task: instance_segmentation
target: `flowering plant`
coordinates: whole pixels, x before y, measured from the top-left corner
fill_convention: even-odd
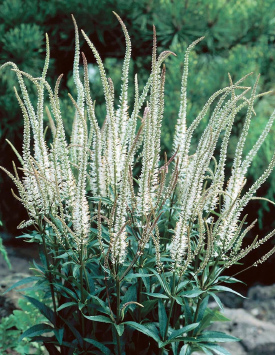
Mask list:
[[[160,139],[165,97],[165,59],[174,53],[165,50],[157,57],[156,34],[154,28],[153,39],[152,70],[147,82],[140,93],[137,74],[134,79],[135,97],[133,108],[129,109],[128,88],[128,77],[131,52],[131,42],[126,28],[119,16],[115,14],[122,27],[126,41],[126,52],[123,64],[119,105],[115,106],[115,90],[111,79],[107,77],[100,55],[86,34],[82,32],[97,61],[103,87],[106,106],[106,118],[101,128],[96,118],[95,105],[90,95],[88,63],[82,52],[84,78],[81,78],[79,67],[80,57],[78,28],[74,18],[76,45],[73,72],[77,93],[76,99],[69,95],[75,108],[75,115],[70,142],[66,140],[58,94],[61,75],[52,89],[46,79],[50,53],[48,37],[46,59],[41,77],[37,78],[19,70],[15,63],[7,62],[0,69],[11,65],[17,76],[22,95],[15,91],[24,119],[24,138],[22,154],[15,152],[21,164],[22,177],[14,164],[14,175],[2,167],[15,183],[19,194],[12,193],[26,208],[30,219],[20,223],[19,228],[33,226],[36,231],[24,237],[41,245],[41,265],[34,262],[35,275],[12,286],[34,281],[33,290],[43,289],[46,302],[25,296],[49,320],[30,328],[20,336],[42,342],[51,354],[190,354],[197,349],[208,354],[229,354],[218,342],[239,340],[223,333],[206,330],[212,322],[227,320],[218,310],[208,308],[209,299],[213,298],[222,310],[222,304],[217,293],[223,291],[237,292],[222,284],[237,282],[235,278],[222,275],[226,270],[274,235],[274,230],[261,239],[256,238],[249,246],[243,247],[244,238],[257,222],[247,225],[243,211],[270,174],[275,164],[275,153],[266,169],[253,185],[244,191],[246,172],[271,128],[275,117],[273,113],[260,136],[247,156],[243,158],[243,150],[253,112],[254,100],[265,94],[257,94],[258,77],[252,89],[243,85],[245,77],[233,83],[229,74],[229,85],[212,95],[188,128],[186,124],[188,63],[189,53],[202,38],[198,39],[187,48],[182,79],[179,113],[173,144],[173,155],[168,159],[166,155],[161,159]],[[231,174],[226,184],[225,170],[228,144],[236,115],[243,109],[247,109],[242,131],[237,144]],[[192,155],[190,151],[193,133],[213,105],[209,121]],[[37,108],[30,100],[24,79],[31,80],[37,91]],[[52,135],[52,143],[48,144],[45,138],[45,112]],[[275,250],[275,247],[252,265],[263,263]],[[48,107],[44,103],[45,91],[49,101]],[[46,305],[50,297],[52,306]]]

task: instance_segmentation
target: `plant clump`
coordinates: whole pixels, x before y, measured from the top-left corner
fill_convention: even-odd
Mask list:
[[[237,282],[236,278],[223,275],[227,268],[238,263],[249,253],[272,237],[275,230],[259,240],[257,236],[250,245],[244,246],[244,238],[257,221],[247,225],[244,210],[275,167],[275,151],[268,166],[252,186],[245,188],[247,172],[253,159],[270,131],[275,117],[274,111],[260,136],[247,156],[242,155],[254,110],[253,106],[256,99],[264,94],[257,94],[258,76],[252,88],[245,86],[244,81],[249,74],[233,83],[229,74],[229,85],[213,94],[188,128],[186,122],[188,63],[189,53],[202,38],[187,47],[181,84],[181,96],[171,158],[161,154],[161,133],[165,102],[165,59],[175,53],[168,51],[157,54],[156,32],[154,27],[151,73],[143,89],[139,89],[138,74],[134,77],[135,97],[132,108],[128,96],[131,43],[126,27],[119,16],[115,14],[122,27],[126,42],[126,52],[122,69],[120,96],[116,106],[114,84],[107,76],[99,53],[84,31],[81,31],[97,62],[101,78],[106,106],[106,115],[103,125],[99,125],[95,112],[95,103],[90,94],[89,67],[84,53],[80,56],[79,33],[75,19],[75,52],[73,76],[77,92],[76,98],[69,94],[75,113],[70,140],[66,137],[62,119],[66,112],[61,112],[58,93],[62,74],[52,90],[46,78],[50,57],[49,40],[46,36],[47,54],[41,77],[34,77],[22,71],[12,62],[5,63],[0,69],[10,66],[17,76],[22,96],[14,89],[24,118],[23,154],[15,151],[21,165],[20,172],[14,163],[14,174],[2,168],[14,182],[18,192],[13,194],[24,206],[30,219],[20,223],[19,228],[33,227],[34,231],[24,237],[41,245],[42,265],[34,264],[35,275],[25,282],[35,281],[33,289],[44,289],[45,301],[26,296],[46,318],[46,322],[34,326],[20,335],[43,343],[51,354],[134,354],[190,354],[198,349],[206,354],[229,354],[218,342],[239,340],[220,332],[206,331],[211,322],[227,320],[219,311],[208,308],[209,297],[213,298],[222,310],[222,305],[217,293],[221,291],[234,291],[221,283]],[[230,177],[226,178],[227,150],[235,117],[245,110],[245,120],[236,148]],[[210,119],[195,148],[192,144],[192,137],[200,122],[208,115]],[[24,80],[30,80],[37,89],[37,106],[31,102]],[[275,252],[274,248],[252,265],[262,263]],[[50,126],[51,139],[44,128]],[[83,74],[79,67],[82,56]],[[50,300],[53,307],[44,304]]]

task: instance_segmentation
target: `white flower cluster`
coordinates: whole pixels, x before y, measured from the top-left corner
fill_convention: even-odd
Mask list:
[[[161,270],[161,252],[169,248],[174,267],[184,271],[192,259],[203,249],[205,257],[198,270],[202,270],[210,258],[219,256],[229,263],[240,259],[252,248],[261,244],[253,244],[249,250],[242,248],[242,240],[251,226],[243,230],[243,221],[239,220],[244,209],[275,166],[275,154],[264,174],[242,195],[248,168],[270,130],[275,118],[275,111],[249,154],[243,159],[243,152],[256,98],[257,79],[249,99],[245,96],[250,88],[241,85],[246,76],[234,84],[229,75],[229,86],[218,91],[211,96],[191,125],[187,128],[187,86],[189,53],[202,38],[191,44],[186,51],[181,87],[180,107],[173,144],[173,156],[168,160],[166,156],[164,166],[160,167],[160,143],[164,106],[165,69],[161,65],[172,52],[166,51],[157,56],[156,34],[154,28],[153,41],[152,70],[144,89],[140,94],[137,75],[135,77],[135,99],[131,114],[128,99],[128,82],[131,53],[131,42],[126,28],[119,16],[115,14],[122,27],[126,42],[126,53],[123,64],[121,88],[118,107],[115,106],[113,81],[106,75],[103,63],[94,45],[82,30],[83,35],[97,62],[102,82],[106,106],[106,116],[103,126],[99,126],[89,86],[88,64],[85,56],[82,52],[84,76],[82,81],[79,68],[80,54],[78,29],[74,18],[75,32],[75,52],[73,75],[78,98],[70,97],[75,108],[75,114],[70,143],[66,141],[58,95],[61,76],[57,79],[54,91],[45,79],[49,63],[49,45],[47,37],[47,55],[41,77],[37,78],[20,71],[14,63],[5,63],[0,70],[10,64],[17,75],[23,99],[16,93],[24,118],[24,139],[22,156],[16,152],[22,165],[23,176],[20,180],[15,167],[14,175],[4,169],[13,180],[19,192],[18,198],[24,205],[30,216],[29,221],[21,223],[20,227],[36,224],[40,228],[45,223],[51,226],[61,244],[69,243],[69,247],[80,250],[89,239],[92,220],[97,219],[100,248],[110,259],[113,265],[123,264],[127,255],[128,238],[126,226],[130,222],[136,234],[136,255],[141,255],[151,239],[155,246],[157,267]],[[247,112],[242,132],[237,145],[230,179],[225,187],[225,166],[229,141],[234,120],[239,111],[247,107]],[[169,242],[162,246],[158,223],[165,207],[178,219],[173,231],[168,231]],[[197,145],[195,154],[191,155],[190,150],[193,133],[213,105],[209,121]],[[37,90],[38,101],[36,110],[30,100],[23,77],[32,81]],[[48,146],[44,136],[45,130],[45,112],[52,132],[53,142]],[[140,159],[141,172],[133,177],[133,165]],[[102,223],[109,229],[109,241],[102,238]],[[89,201],[87,193],[92,199],[100,201],[95,218],[95,205]],[[45,108],[44,91],[47,95],[50,106]],[[220,212],[212,215],[216,209],[219,202]],[[198,232],[196,238],[191,233],[195,228]],[[144,116],[139,124],[139,116]],[[218,162],[215,158],[218,149]],[[101,198],[103,207],[101,213]]]

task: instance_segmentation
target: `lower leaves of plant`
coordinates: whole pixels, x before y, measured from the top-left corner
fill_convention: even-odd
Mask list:
[[[40,244],[41,263],[33,263],[34,276],[20,281],[10,288],[30,283],[33,291],[43,291],[43,300],[27,295],[26,299],[39,310],[44,319],[41,323],[35,324],[22,333],[20,340],[27,338],[44,345],[50,354],[155,354],[187,355],[199,350],[207,354],[230,354],[220,343],[240,340],[230,335],[208,329],[213,322],[227,321],[220,311],[223,307],[218,295],[222,291],[237,293],[226,285],[239,281],[233,277],[226,276],[226,269],[238,263],[249,253],[275,235],[274,230],[245,247],[243,241],[257,221],[247,224],[245,210],[275,166],[275,153],[266,169],[251,186],[246,186],[246,174],[252,161],[271,129],[275,116],[274,112],[248,155],[243,158],[243,150],[254,110],[253,105],[256,99],[264,94],[257,94],[258,77],[253,88],[245,86],[245,77],[233,83],[230,74],[228,86],[213,94],[188,128],[186,122],[188,64],[189,53],[202,38],[196,41],[187,48],[182,79],[181,97],[171,157],[161,156],[161,131],[165,102],[165,59],[174,53],[165,51],[157,55],[157,42],[155,28],[153,35],[152,72],[141,92],[137,74],[134,79],[135,99],[133,105],[128,100],[128,76],[131,53],[131,42],[126,28],[119,16],[115,14],[122,27],[126,42],[126,53],[122,68],[121,89],[118,101],[112,80],[107,76],[100,56],[90,39],[82,33],[97,62],[102,82],[106,106],[105,123],[100,127],[95,115],[95,104],[90,95],[89,66],[83,52],[81,71],[78,28],[74,19],[76,44],[73,73],[77,93],[75,98],[69,94],[75,113],[71,136],[67,141],[62,119],[67,113],[60,110],[58,94],[61,75],[52,90],[46,79],[50,53],[48,38],[46,59],[41,77],[34,77],[22,71],[12,62],[4,63],[0,69],[10,66],[17,76],[22,96],[14,90],[24,117],[23,152],[14,151],[22,166],[19,171],[15,163],[13,174],[2,168],[14,182],[17,189],[13,194],[26,208],[29,219],[20,223],[19,228],[32,227],[33,231],[23,236],[26,240]],[[230,176],[226,179],[227,149],[235,117],[242,113],[245,118],[236,148]],[[207,119],[208,123],[197,145],[192,146],[192,136],[200,122]],[[24,80],[31,80],[37,93],[37,102],[32,104]],[[275,247],[252,265],[257,266],[274,253]],[[216,301],[217,309],[209,309],[209,301]]]

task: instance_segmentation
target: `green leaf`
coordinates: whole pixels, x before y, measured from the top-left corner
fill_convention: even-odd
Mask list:
[[[63,296],[71,298],[75,300],[76,301],[78,301],[78,296],[71,290],[64,286],[60,284],[55,283],[53,284],[54,286]],[[62,292],[63,291],[65,292]]]
[[[146,291],[146,292],[150,292],[151,289],[149,288],[151,287],[150,280],[147,276],[143,277],[143,276],[141,277],[145,287]],[[141,268],[138,270],[140,274],[148,275],[147,269],[143,269]]]
[[[184,301],[184,307],[185,313],[184,311],[185,317],[185,322],[187,325],[192,323],[193,319],[191,306],[190,308],[188,301],[189,300],[183,299]]]
[[[154,293],[142,292],[145,294],[151,297],[163,299],[169,299],[169,297],[163,294],[159,293]]]
[[[211,312],[215,313],[214,314],[213,321],[216,322],[225,322],[230,321],[230,319],[224,316],[225,315],[221,313],[217,310],[212,310]],[[210,313],[210,310],[206,310],[209,311]]]
[[[199,341],[220,342],[231,342],[240,341],[240,339],[235,337],[221,332],[215,331],[209,331],[204,333],[198,337]]]
[[[166,311],[164,305],[162,301],[158,301],[158,311],[159,323],[160,333],[163,340],[164,340],[165,334],[166,329],[168,320],[167,317]]]
[[[191,353],[191,349],[189,344],[185,344],[181,349],[180,353],[178,354],[181,355],[190,355]]]
[[[145,326],[141,324],[132,321],[128,321],[123,323],[124,324],[128,325],[133,328],[148,336],[152,338],[158,343],[160,342],[160,339],[158,335],[154,332],[150,330]]]
[[[177,342],[172,342],[171,346],[172,348],[173,355],[178,355],[178,353],[179,343]]]
[[[208,349],[212,350],[218,355],[231,355],[226,349],[216,344],[206,343],[204,343],[203,346],[204,347]],[[202,345],[201,343],[200,346]]]
[[[108,317],[100,315],[96,316],[88,316],[84,315],[84,317],[88,319],[96,322],[100,322],[114,324],[114,322]]]
[[[177,304],[182,305],[180,306],[184,306],[184,303],[181,297],[179,296],[174,296],[172,297],[176,300]]]
[[[202,346],[199,346],[200,349],[207,355],[213,355],[213,353],[206,348]]]
[[[197,319],[198,322],[200,322],[203,317],[208,304],[209,298],[209,296],[206,296],[201,303],[199,309]]]
[[[214,286],[212,287],[208,290],[213,291],[213,290],[216,291],[225,291],[233,293],[243,298],[247,298],[246,297],[237,292],[230,288],[225,286]]]
[[[68,256],[72,256],[74,255],[73,251],[67,251],[64,253],[54,257],[56,259],[62,259],[70,257]]]
[[[229,321],[228,317],[227,319],[223,314],[222,315],[219,311],[215,310],[206,309],[205,315],[204,316],[200,323],[200,325],[196,332],[197,336],[200,332],[209,327],[210,324],[214,322],[220,322]]]
[[[41,271],[43,274],[45,272],[45,268],[42,266],[38,264],[37,264],[35,260],[32,261],[36,269]]]
[[[110,310],[109,307],[106,306],[105,302],[98,297],[93,295],[89,295],[88,298],[88,299],[92,299],[96,301],[97,301],[97,303],[101,306],[103,310],[104,310],[106,311],[102,313],[105,313],[110,314]]]
[[[152,299],[154,300],[147,300],[142,303],[142,305],[145,307],[141,309],[141,317],[144,319],[150,311],[154,309],[156,304],[157,304],[158,300],[156,299]]]
[[[124,331],[124,324],[119,324],[113,323],[116,329],[119,336],[123,336],[122,335]]]
[[[60,346],[61,344],[62,346],[62,342],[64,333],[64,328],[58,328],[60,329],[55,329],[53,330],[55,334],[57,340]]]
[[[133,283],[127,290],[125,294],[122,298],[122,299],[124,303],[135,302],[137,301],[137,283]]]
[[[31,327],[24,332],[23,332],[19,338],[19,342],[26,337],[32,338],[33,337],[45,333],[53,331],[53,327],[52,327],[48,324],[44,323],[40,323],[42,324],[35,325]]]
[[[42,278],[38,277],[32,276],[34,277],[28,277],[21,280],[17,282],[10,287],[6,290],[3,293],[3,295],[15,288],[28,283],[40,280]]]
[[[188,280],[184,280],[186,281],[180,282],[180,283],[177,287],[176,293],[179,294],[181,294],[181,292],[186,286],[190,281]]]
[[[84,342],[85,341],[93,345],[98,348],[98,349],[102,351],[103,354],[108,355],[112,355],[111,351],[104,345],[101,343],[95,340],[87,338],[84,338]]]
[[[186,291],[183,293],[182,294],[183,297],[192,298],[196,297],[200,295],[206,291],[203,291],[198,288],[194,288],[194,289]]]
[[[27,295],[23,296],[36,307],[53,325],[56,325],[56,317],[54,313],[51,308],[34,298],[29,296],[25,296]]]
[[[77,305],[77,303],[75,302],[67,302],[63,304],[57,308],[57,311],[59,311],[67,307]]]
[[[80,346],[83,347],[83,338],[76,328],[75,328],[71,322],[60,316],[59,316],[69,328],[74,335],[76,340],[77,340]]]
[[[169,336],[167,341],[170,342],[177,337],[194,329],[197,327],[198,327],[199,323],[192,323],[194,324],[190,324],[182,328],[178,329],[171,333],[171,335]]]
[[[201,321],[199,326],[196,332],[196,334],[198,334],[203,330],[206,328],[210,327],[209,326],[213,321],[213,319],[215,316],[214,312],[212,312],[207,314],[206,314]]]
[[[165,291],[169,296],[171,295],[171,291],[165,279],[163,280],[159,273],[154,270],[155,269],[150,268],[149,270],[157,277],[160,283]]]
[[[215,293],[211,292],[209,292],[209,296],[210,294],[214,299],[218,305],[221,310],[225,309],[224,308],[222,303],[220,299]]]
[[[11,269],[12,268],[9,260],[8,255],[2,241],[1,235],[0,237],[0,253],[2,256],[4,260],[7,264],[9,269]],[[0,219],[0,226],[2,226],[2,223]]]
[[[143,277],[149,277],[153,276],[153,274],[149,274],[135,273],[130,273],[126,275],[125,279],[129,279]]]
[[[217,281],[219,282],[232,283],[240,283],[244,284],[246,283],[242,281],[231,276],[222,276],[218,277]]]

